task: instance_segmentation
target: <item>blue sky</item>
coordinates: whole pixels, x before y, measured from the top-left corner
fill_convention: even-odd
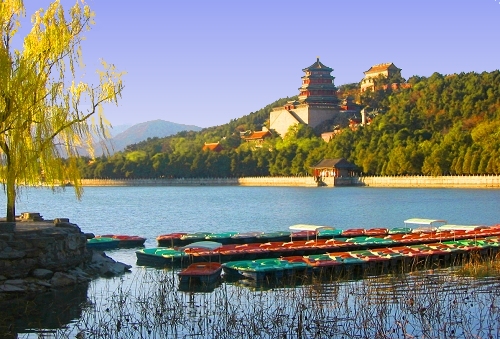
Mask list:
[[[319,57],[325,65],[332,67],[336,85],[361,81],[364,72],[374,64],[392,62],[401,69],[404,78],[414,75],[429,76],[434,72],[447,73],[494,71],[499,68],[500,0],[424,0],[420,1],[318,0],[314,1],[278,0],[140,0],[86,0],[96,14],[96,22],[83,45],[83,54],[88,74],[97,69],[101,58],[127,73],[124,77],[125,88],[118,106],[105,106],[105,115],[113,125],[129,125],[159,119],[177,123],[207,127],[223,124],[258,110],[280,98],[296,95],[301,84],[302,69],[310,65]],[[45,7],[49,0],[25,0],[28,18],[37,7]],[[76,0],[60,0],[68,9]]]

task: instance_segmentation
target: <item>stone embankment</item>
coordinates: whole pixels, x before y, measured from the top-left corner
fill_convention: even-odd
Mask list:
[[[314,187],[321,186],[328,187],[351,186],[383,187],[432,188],[500,188],[500,176],[496,175],[484,176],[440,176],[436,177],[424,176],[406,176],[384,177],[371,176],[357,177],[342,177],[338,178],[330,177],[325,177],[319,182],[313,176],[285,177],[255,177],[233,178],[187,178],[165,179],[82,179],[83,186],[279,186]]]
[[[486,175],[482,176],[440,176],[436,177],[424,176],[407,176],[385,177],[361,177],[357,178],[357,184],[362,186],[375,187],[380,187],[419,188],[417,187],[426,188],[500,188],[500,176],[496,175]]]
[[[116,262],[101,252],[86,249],[87,235],[83,233],[77,225],[70,223],[68,219],[43,220],[39,213],[26,213],[14,223],[0,221],[0,301],[39,293],[67,286],[88,282],[95,276],[110,276],[117,275],[129,270],[131,266]]]
[[[83,179],[82,182],[83,186],[308,186],[315,187],[317,184],[313,177],[304,177],[256,177],[234,178],[186,178],[164,179]]]

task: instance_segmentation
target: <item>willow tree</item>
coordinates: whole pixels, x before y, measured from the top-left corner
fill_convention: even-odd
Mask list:
[[[103,114],[103,104],[117,102],[122,90],[121,74],[111,65],[102,62],[102,67],[93,85],[82,81],[85,67],[82,60],[81,47],[85,32],[94,24],[94,14],[83,1],[79,1],[66,13],[58,0],[52,2],[46,10],[40,9],[31,16],[32,28],[27,34],[19,39],[21,48],[13,49],[15,39],[25,15],[23,0],[1,0],[0,5],[0,27],[2,39],[0,49],[0,178],[7,196],[6,216],[8,221],[14,221],[16,198],[21,187],[42,184],[54,189],[64,183],[72,183],[77,197],[81,198],[82,188],[76,159],[83,148],[93,154],[92,145],[96,137],[102,139],[107,137],[109,124]]]

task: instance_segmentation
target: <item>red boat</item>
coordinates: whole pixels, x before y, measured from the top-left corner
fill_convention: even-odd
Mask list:
[[[110,238],[114,239],[119,240],[118,247],[137,247],[144,246],[144,244],[146,240],[146,238],[134,235],[133,236],[125,235],[118,235],[108,234],[106,235],[100,235],[95,237],[98,238]]]
[[[222,270],[222,264],[215,262],[200,262],[198,263],[194,263],[190,265],[185,269],[178,273],[179,279],[179,284],[213,284],[217,282],[220,278]]]
[[[359,228],[353,228],[355,229],[351,229],[343,230],[341,236],[344,237],[354,237],[361,236],[365,235],[365,229]]]
[[[156,239],[159,247],[171,247],[178,246],[182,244],[182,240],[181,240],[183,236],[188,234],[189,233],[179,232],[178,233],[174,233],[159,235]]]
[[[365,230],[365,235],[370,236],[384,236],[388,234],[389,230],[386,228],[373,228]]]

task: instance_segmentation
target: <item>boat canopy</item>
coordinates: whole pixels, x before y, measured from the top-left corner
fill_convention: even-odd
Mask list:
[[[334,227],[328,226],[309,225],[305,224],[299,224],[295,225],[289,226],[289,229],[293,231],[293,230],[298,231],[317,231],[321,229],[334,229]]]
[[[462,230],[466,231],[484,229],[482,228],[487,228],[487,226],[481,225],[461,225],[447,224],[439,227],[437,228],[440,230]]]
[[[196,248],[201,248],[210,250],[214,250],[222,246],[222,244],[217,242],[209,241],[200,241],[198,242],[194,242],[185,246],[181,247],[181,249]]]
[[[426,219],[416,218],[412,218],[404,221],[405,224],[410,224],[425,225],[432,226],[436,223],[447,223],[447,221],[446,220],[438,219]]]

